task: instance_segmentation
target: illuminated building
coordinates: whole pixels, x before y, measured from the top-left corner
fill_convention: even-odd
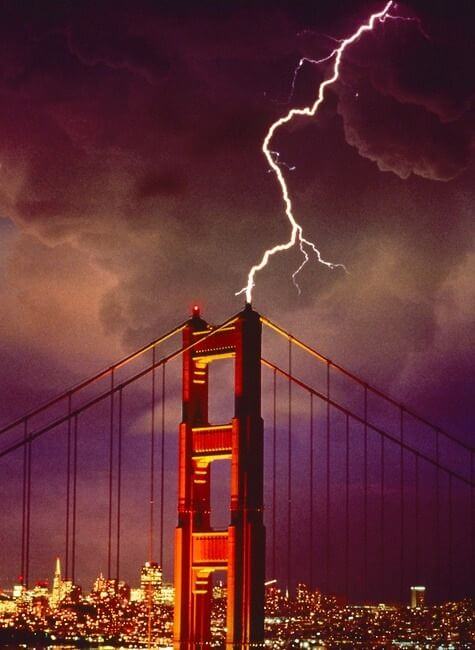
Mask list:
[[[68,580],[63,580],[62,587],[63,585],[62,596],[62,600],[71,603],[75,603],[79,602],[81,595],[81,587],[72,583],[72,581]]]
[[[137,602],[142,602],[144,599],[144,594],[142,588],[132,588],[130,592],[130,602],[134,603]]]
[[[155,562],[146,562],[141,570],[140,583],[144,600],[152,599],[156,602],[158,602],[162,583],[162,571],[160,566]]]
[[[109,580],[104,577],[102,573],[98,577],[95,581],[90,596],[93,601],[100,600],[109,599],[114,597],[116,593],[116,584],[115,580]]]
[[[159,598],[159,602],[164,605],[173,606],[174,600],[175,590],[173,584],[163,583],[162,582],[162,586],[160,590]]]
[[[56,561],[54,576],[53,580],[52,593],[50,599],[50,604],[53,609],[58,607],[60,602],[64,596],[64,589],[63,582],[61,574],[61,569],[60,558],[57,556]]]
[[[411,586],[411,608],[423,608],[425,604],[425,593],[426,589],[425,586]]]
[[[93,586],[92,592],[98,593],[102,593],[106,594],[107,592],[107,580],[106,580],[101,572],[99,576],[96,579]]]
[[[114,593],[115,597],[124,602],[130,602],[131,589],[129,585],[123,580],[118,581],[114,580],[113,582],[114,586]]]
[[[43,618],[49,610],[49,591],[47,582],[41,582],[37,582],[31,593],[31,602],[33,610],[35,614],[38,618]]]
[[[227,589],[225,585],[224,585],[222,581],[219,581],[213,588],[213,598],[217,599],[226,598],[227,596]]]
[[[14,598],[0,592],[0,616],[3,616],[7,614],[13,614],[16,610],[16,604]]]

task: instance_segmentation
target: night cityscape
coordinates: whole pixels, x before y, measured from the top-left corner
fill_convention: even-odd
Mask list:
[[[89,593],[61,577],[59,558],[52,582],[38,582],[31,590],[25,590],[19,585],[0,591],[0,644],[12,647],[27,645],[31,647],[85,647],[172,648],[173,609],[174,585],[163,582],[161,568],[155,563],[145,563],[140,572],[140,587],[135,587],[98,576]],[[425,588],[419,585],[412,588],[406,605],[381,603],[369,604],[349,604],[300,583],[291,596],[272,581],[266,587],[265,614],[266,648],[333,648],[350,647],[373,648],[472,648],[475,642],[475,618],[474,603],[469,599],[432,605],[427,602]],[[226,587],[219,583],[213,587],[213,603],[211,619],[212,641],[205,647],[224,648],[224,632],[226,613]]]
[[[165,648],[169,650],[350,649],[472,650],[475,646],[475,470],[473,372],[475,365],[475,164],[475,2],[469,0],[77,0],[1,0],[0,9],[0,648]]]

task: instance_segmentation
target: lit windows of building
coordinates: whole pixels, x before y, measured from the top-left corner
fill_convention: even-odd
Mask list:
[[[38,618],[43,618],[48,611],[49,607],[49,590],[47,582],[37,582],[31,593],[31,602],[33,610],[35,614]]]
[[[138,602],[142,602],[144,598],[144,594],[142,589],[140,588],[132,588],[130,592],[130,602],[133,603]]]
[[[411,586],[411,608],[423,608],[425,605],[425,600],[426,590],[425,586]]]
[[[102,573],[96,578],[94,583],[93,588],[90,595],[92,601],[104,600],[114,598],[116,594],[116,581],[112,579],[109,580],[104,577]]]
[[[60,602],[64,596],[64,591],[63,582],[61,574],[61,569],[60,558],[57,556],[56,561],[51,597],[50,598],[50,604],[53,609],[57,608]]]
[[[14,598],[6,594],[0,593],[0,616],[4,617],[3,616],[8,614],[12,614],[16,612],[16,603]]]
[[[165,605],[174,606],[174,598],[175,592],[173,584],[166,583],[162,583],[162,588],[161,586],[159,600],[161,604]]]
[[[141,570],[140,583],[145,600],[152,599],[158,602],[162,584],[162,571],[160,566],[155,562],[146,562]]]

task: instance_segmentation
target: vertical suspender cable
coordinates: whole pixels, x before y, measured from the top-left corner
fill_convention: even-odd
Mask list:
[[[364,434],[363,453],[364,457],[363,462],[363,480],[364,486],[363,519],[363,552],[364,556],[363,579],[363,596],[366,600],[368,596],[368,425],[368,388],[365,383],[364,390]]]
[[[276,370],[274,367],[273,374],[273,445],[272,468],[272,577],[274,580],[276,576],[276,462],[277,458],[276,447],[277,438],[276,427]]]
[[[400,450],[400,568],[399,572],[400,576],[399,594],[401,603],[403,602],[404,596],[404,526],[405,522],[404,503],[404,422],[404,409],[401,405],[400,412],[400,443],[401,441]]]
[[[440,456],[439,439],[439,432],[437,429],[436,434],[436,485],[435,489],[436,509],[435,518],[436,516],[435,527],[435,548],[436,556],[435,569],[436,591],[437,597],[440,598],[441,594],[441,583],[440,579],[441,563],[440,529],[440,484],[439,461]]]
[[[419,569],[419,455],[416,451],[415,458],[415,577],[418,584],[420,582]]]
[[[449,530],[448,531],[448,590],[449,600],[454,599],[453,578],[453,511],[452,496],[452,474],[449,474],[448,479],[448,516],[449,520],[448,525]]]
[[[160,481],[161,479],[160,494],[160,565],[163,570],[164,544],[164,493],[165,483],[164,479],[165,475],[165,420],[166,412],[165,408],[166,390],[166,374],[165,369],[166,367],[165,362],[162,366],[162,390],[161,429],[161,474]]]
[[[313,394],[310,392],[310,466],[309,471],[310,475],[309,480],[309,493],[310,515],[310,540],[309,544],[310,558],[310,587],[313,591],[314,585],[314,429],[313,398]]]
[[[118,454],[117,477],[117,512],[116,535],[117,540],[116,553],[116,585],[118,586],[120,575],[120,553],[121,531],[121,508],[122,486],[122,425],[123,403],[123,391],[122,387],[119,391],[119,403],[118,426]]]
[[[109,494],[108,517],[108,549],[107,572],[108,581],[111,579],[112,544],[112,518],[113,506],[112,502],[113,498],[113,462],[114,440],[114,368],[111,369],[110,410],[109,445]]]
[[[151,375],[151,418],[150,441],[150,480],[149,503],[149,549],[148,556],[149,562],[154,561],[154,530],[155,524],[154,520],[155,500],[155,409],[156,387],[156,372],[155,368],[156,356],[156,348],[152,347],[152,365],[153,367]]]
[[[78,449],[78,416],[74,415],[73,436],[73,465],[72,498],[72,529],[71,552],[71,579],[74,585],[75,581],[76,553],[76,534],[77,530],[76,526],[77,522],[77,471]]]
[[[69,561],[70,539],[70,498],[71,476],[71,427],[72,423],[71,418],[71,406],[72,394],[68,393],[68,410],[67,433],[67,451],[66,474],[66,519],[65,542],[65,579],[69,580]]]
[[[288,496],[288,502],[287,521],[288,525],[287,548],[287,587],[290,593],[291,588],[292,570],[291,572],[292,563],[291,559],[292,543],[292,520],[291,522],[292,504],[292,445],[291,441],[292,435],[292,356],[292,340],[289,335],[288,346],[288,371],[289,375],[288,386],[288,484],[287,488]]]
[[[28,433],[28,421],[25,417],[24,424],[24,429],[23,460],[23,473],[22,496],[22,528],[21,551],[21,558],[20,581],[23,586],[25,583],[25,573],[26,565],[25,567],[26,545],[26,533],[27,507],[27,473],[28,451],[28,445],[27,441]]]
[[[31,440],[28,440],[27,445],[27,479],[26,502],[26,527],[25,550],[25,586],[28,590],[29,584],[30,547],[31,510],[31,495],[32,473],[32,444]]]
[[[152,351],[152,402],[150,446],[150,503],[149,558],[150,562],[155,561],[155,551],[154,547],[155,533],[155,462],[155,410],[156,388],[156,374],[155,370],[156,356],[155,346]],[[149,585],[147,596],[147,647],[152,648],[152,601],[153,595],[151,585]],[[161,479],[160,510],[160,565],[163,569],[163,556],[162,552],[163,540],[162,536],[163,522],[162,506],[163,492],[163,483]],[[162,438],[163,436],[164,389],[164,378],[163,376],[162,387]],[[161,473],[163,476],[163,452],[162,450],[161,465]],[[165,366],[162,367],[164,372]]]
[[[349,487],[350,483],[349,466],[349,436],[350,432],[349,415],[350,414],[346,413],[345,450],[346,448],[345,461],[345,537],[345,595],[348,602],[349,600],[349,551],[350,533],[349,510]]]
[[[380,532],[381,538],[380,542],[381,564],[381,585],[382,601],[385,602],[385,441],[383,436],[381,436],[381,448],[380,450],[381,456],[380,460],[381,464],[381,474],[380,497]]]
[[[475,522],[474,495],[475,487],[474,489],[475,479],[475,453],[472,449],[470,452],[470,476],[472,485],[470,487],[470,525],[471,529],[470,542],[470,555],[469,564],[472,568],[472,585],[475,585]]]
[[[327,399],[326,420],[326,530],[325,539],[326,543],[325,566],[325,581],[327,593],[330,593],[330,575],[329,571],[330,567],[330,361],[327,361],[326,386]]]

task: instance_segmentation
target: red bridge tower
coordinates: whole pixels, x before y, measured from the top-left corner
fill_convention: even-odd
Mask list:
[[[232,648],[258,647],[263,644],[264,624],[265,531],[263,523],[263,423],[260,412],[261,392],[261,324],[259,314],[248,305],[230,324],[212,333],[196,307],[182,334],[184,348],[196,344],[183,354],[183,420],[180,426],[179,453],[179,487],[178,524],[175,535],[175,600],[174,645],[177,650],[210,647],[210,615],[212,600],[212,572],[227,570],[227,623],[226,646]],[[235,358],[235,410],[232,422],[225,424],[210,424],[208,420],[208,369],[210,363],[225,358]],[[224,531],[212,530],[210,523],[210,463],[219,459],[231,459],[230,526]]]

